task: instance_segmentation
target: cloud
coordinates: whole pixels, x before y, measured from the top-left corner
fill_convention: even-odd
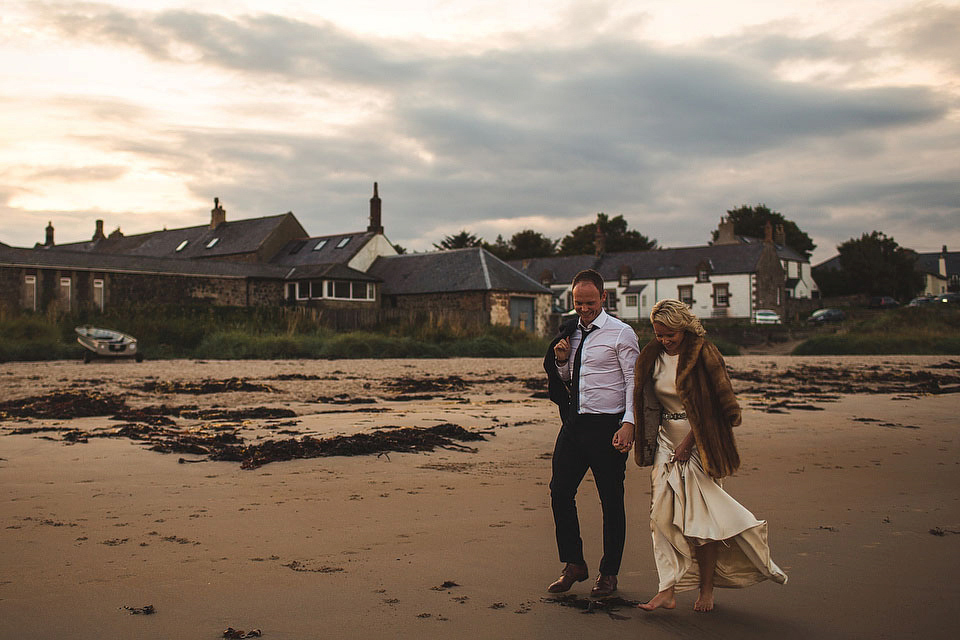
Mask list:
[[[373,180],[379,180],[388,237],[409,248],[427,249],[451,229],[504,229],[504,219],[538,216],[551,220],[557,237],[602,212],[625,215],[632,227],[668,246],[703,243],[725,209],[763,201],[821,238],[865,219],[857,211],[874,209],[874,220],[916,219],[918,225],[938,224],[956,206],[947,174],[958,165],[947,141],[960,137],[949,86],[884,81],[875,61],[891,54],[876,33],[798,35],[781,24],[764,25],[733,35],[670,49],[632,36],[644,16],[633,16],[619,29],[611,14],[587,3],[574,8],[588,14],[543,31],[530,31],[463,46],[419,38],[389,39],[353,33],[335,24],[264,13],[232,17],[194,11],[134,11],[101,4],[37,4],[33,16],[69,44],[106,49],[118,57],[141,56],[172,78],[210,78],[209,104],[190,105],[213,114],[203,122],[127,98],[56,97],[84,119],[116,125],[108,130],[74,132],[72,141],[175,177],[201,203],[219,195],[233,218],[293,211],[313,235],[363,228]],[[878,25],[898,43],[896,54],[905,60],[937,60],[948,67],[960,59],[953,38],[960,8],[925,4]],[[100,159],[88,169],[60,162],[36,171],[45,179],[123,179],[122,163]],[[784,72],[790,64],[814,68],[799,81]],[[914,174],[903,175],[904,163],[915,164]],[[208,216],[205,203],[195,215]]]
[[[113,181],[125,175],[128,171],[127,167],[112,165],[95,165],[97,166],[61,167],[46,167],[40,170],[31,172],[25,177],[29,180],[44,181],[77,182],[92,182]]]

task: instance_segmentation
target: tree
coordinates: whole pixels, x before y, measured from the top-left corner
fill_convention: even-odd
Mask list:
[[[597,253],[597,249],[595,244],[598,226],[603,233],[604,245],[602,253],[612,252],[646,250],[655,249],[657,245],[656,239],[649,239],[637,230],[628,230],[626,221],[621,214],[611,219],[602,212],[597,214],[597,222],[579,226],[562,239],[558,253],[562,255],[580,255]]]
[[[871,295],[889,295],[904,300],[913,297],[923,286],[923,276],[915,268],[917,255],[914,251],[899,246],[895,240],[878,231],[868,234],[864,233],[860,239],[850,239],[837,247],[842,276],[835,280],[828,280],[826,295],[838,295],[856,293]],[[828,291],[837,286],[841,291]]]
[[[786,244],[808,259],[816,247],[811,238],[792,221],[788,220],[780,213],[772,210],[765,204],[759,204],[754,207],[743,205],[735,209],[726,211],[730,220],[734,225],[734,234],[758,238],[763,238],[765,233],[765,225],[769,221],[775,229],[778,224],[782,224],[784,229]],[[718,232],[713,231],[713,240],[717,240]]]
[[[466,248],[482,246],[484,242],[479,237],[465,230],[461,230],[458,234],[447,236],[438,244],[434,243],[434,247],[438,249],[445,250]]]
[[[483,244],[486,249],[502,260],[508,260],[545,257],[554,255],[558,241],[553,240],[534,230],[526,229],[514,234],[509,241],[504,241],[500,234],[494,244]]]

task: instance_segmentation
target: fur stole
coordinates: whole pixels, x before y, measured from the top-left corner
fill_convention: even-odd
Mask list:
[[[741,423],[741,411],[732,388],[723,357],[713,344],[694,334],[687,333],[680,346],[676,386],[691,425],[703,467],[713,478],[722,478],[736,471],[740,463],[732,429]],[[635,380],[635,409],[638,421],[635,460],[641,466],[652,464],[656,446],[656,436],[660,422],[660,405],[656,398],[652,376],[656,361],[664,348],[654,339],[643,348],[637,361]]]

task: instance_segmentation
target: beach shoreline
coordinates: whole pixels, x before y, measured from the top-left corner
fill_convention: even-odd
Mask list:
[[[165,429],[179,433],[231,433],[250,444],[279,439],[326,438],[453,423],[486,438],[424,451],[270,461],[252,469],[197,453],[149,451],[149,441],[111,435],[125,422],[104,415],[79,418],[8,417],[0,423],[0,638],[219,638],[225,629],[261,630],[264,638],[405,637],[549,638],[561,635],[624,634],[649,638],[704,637],[953,637],[951,609],[959,590],[952,578],[960,567],[960,446],[956,432],[958,362],[946,356],[806,357],[752,355],[727,358],[745,418],[736,435],[744,464],[724,487],[769,526],[771,556],[791,578],[785,586],[768,583],[719,594],[715,613],[695,614],[692,594],[682,594],[676,611],[644,612],[621,605],[582,612],[591,581],[574,586],[569,601],[549,597],[544,588],[559,574],[547,486],[557,422],[538,359],[208,361],[3,363],[0,367],[0,402],[70,391],[117,394],[129,409],[177,408]],[[658,584],[648,533],[649,472],[630,463],[627,476],[628,537],[618,596],[627,603],[648,599]],[[599,557],[599,508],[589,475],[579,501],[585,546],[593,574]],[[266,409],[292,411],[288,418],[203,418],[202,410]],[[270,389],[201,391],[204,382],[232,379]],[[63,437],[72,431],[94,436],[72,443]],[[157,383],[182,383],[169,394]],[[136,613],[151,604],[155,614]]]

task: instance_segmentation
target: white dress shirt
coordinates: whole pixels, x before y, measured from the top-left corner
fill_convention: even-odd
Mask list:
[[[627,324],[601,310],[597,318],[586,328],[595,327],[590,333],[581,356],[579,391],[579,413],[592,413],[613,414],[623,412],[622,421],[634,424],[634,370],[639,351],[638,341],[635,331]],[[570,338],[570,356],[566,363],[556,366],[562,380],[571,382],[576,352],[583,335],[583,327],[578,322],[578,327]]]

